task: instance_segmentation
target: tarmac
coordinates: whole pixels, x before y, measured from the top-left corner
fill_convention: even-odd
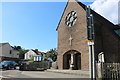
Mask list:
[[[89,78],[89,70],[65,70],[53,69],[47,69],[46,72],[51,72],[58,73],[67,74],[78,75],[85,78]],[[5,78],[7,77],[3,77],[1,74],[0,76],[0,80],[3,78]]]
[[[45,71],[57,73],[70,74],[76,75],[85,76],[88,78],[89,78],[89,70],[64,70],[52,69],[48,69]]]

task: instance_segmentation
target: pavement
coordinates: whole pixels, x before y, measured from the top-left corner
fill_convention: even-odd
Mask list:
[[[70,74],[76,75],[85,76],[87,78],[89,78],[89,70],[64,70],[52,69],[47,69],[47,72],[53,72],[57,73]]]
[[[0,68],[0,80],[3,78],[2,74],[2,70]]]

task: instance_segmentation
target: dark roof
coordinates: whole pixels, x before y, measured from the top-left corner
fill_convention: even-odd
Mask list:
[[[108,27],[112,28],[113,30],[120,29],[120,27],[117,25],[115,25],[111,22],[102,16],[97,13],[93,10],[91,8],[91,13],[93,14],[95,22],[96,20],[103,24],[107,26]],[[80,2],[76,0],[75,0],[85,11],[87,7],[87,6]],[[59,25],[63,16],[67,6],[69,2],[70,1],[68,1],[63,13],[58,25],[56,29],[57,31],[58,29]],[[104,23],[105,23],[106,24],[104,24]]]
[[[42,52],[40,52],[35,50],[31,50],[33,51],[38,55],[42,55]]]

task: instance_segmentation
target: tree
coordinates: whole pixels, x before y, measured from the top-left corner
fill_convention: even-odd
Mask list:
[[[24,54],[29,50],[24,49],[20,46],[14,46],[13,49],[19,51],[18,55],[19,53],[19,58],[22,59],[24,59]]]
[[[20,59],[24,59],[24,56],[26,52],[27,52],[29,51],[21,48],[19,51],[19,57]]]
[[[57,53],[58,55],[57,50],[55,47],[54,49],[50,49],[46,54],[46,58],[50,58],[54,61],[58,60],[57,59]]]

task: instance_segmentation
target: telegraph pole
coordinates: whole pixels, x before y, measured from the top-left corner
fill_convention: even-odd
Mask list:
[[[96,71],[95,65],[96,67],[95,60],[94,47],[94,27],[93,16],[90,12],[90,6],[87,6],[87,11],[86,9],[87,17],[87,27],[88,39],[89,53],[89,67],[90,73],[90,77],[92,80],[96,80],[96,74],[95,69]]]

